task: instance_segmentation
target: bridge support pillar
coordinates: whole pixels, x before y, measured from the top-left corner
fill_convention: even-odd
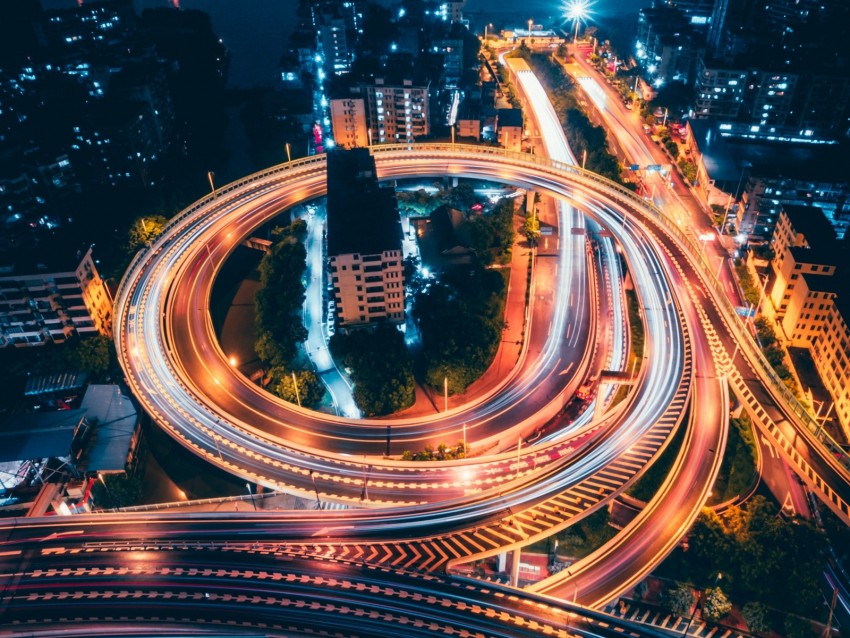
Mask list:
[[[518,587],[518,578],[521,554],[521,549],[516,549],[512,551],[511,571],[510,582],[512,587]]]
[[[531,189],[527,189],[526,194],[526,214],[529,215],[533,213],[534,211],[535,202],[537,191]]]
[[[497,571],[503,574],[506,570],[507,564],[507,552],[503,552],[498,554]]]

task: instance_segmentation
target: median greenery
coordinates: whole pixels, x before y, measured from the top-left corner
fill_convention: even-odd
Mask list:
[[[427,445],[422,452],[413,452],[409,450],[403,451],[402,460],[409,461],[436,461],[462,459],[466,457],[469,448],[461,441],[454,446],[450,446],[444,443],[440,443],[436,449],[431,445]]]
[[[685,424],[680,424],[664,450],[643,473],[637,481],[630,486],[626,493],[634,498],[646,503],[653,498],[667,478],[676,460],[681,453],[686,429]]]
[[[584,167],[622,185],[629,185],[622,179],[620,166],[616,158],[609,152],[607,133],[603,127],[594,125],[579,104],[578,90],[572,80],[550,56],[545,54],[532,54],[527,48],[521,47],[514,52],[514,56],[524,58],[529,64],[546,90],[562,125],[566,138],[575,157],[580,159],[586,150],[587,156]]]
[[[709,500],[709,504],[722,503],[745,495],[753,486],[755,481],[758,477],[756,467],[756,444],[750,420],[746,413],[742,413],[741,417],[736,419],[730,419],[730,429],[722,463],[719,473],[712,490],[712,494]]]

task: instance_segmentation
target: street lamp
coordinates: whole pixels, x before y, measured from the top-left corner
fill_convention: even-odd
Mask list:
[[[318,491],[317,489],[316,482],[313,470],[310,470],[309,472],[312,482],[316,496],[317,504],[315,509],[321,509],[321,504]]]
[[[300,396],[298,386],[297,378],[293,369],[292,373],[292,379],[298,406],[300,409],[301,405]]]
[[[484,35],[484,39],[485,43],[486,44],[488,37],[488,28],[493,26],[492,23],[489,23],[485,25]]]
[[[255,503],[253,490],[252,490],[250,482],[246,482],[246,487],[250,496],[254,511],[257,511],[256,503]]]
[[[285,146],[287,157],[288,167],[291,168],[291,154],[290,143],[286,142]]]
[[[214,183],[214,172],[208,170],[207,174],[208,180],[211,187],[213,197],[215,197],[215,191],[216,191]]]
[[[565,6],[567,19],[572,20],[575,24],[575,30],[573,43],[575,44],[577,41],[579,27],[581,20],[586,20],[590,13],[589,10],[590,3],[586,0],[573,0]]]

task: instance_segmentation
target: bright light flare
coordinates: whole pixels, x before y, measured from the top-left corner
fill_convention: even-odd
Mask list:
[[[592,3],[587,0],[572,0],[563,4],[564,16],[571,21],[583,21],[588,19],[593,14],[590,10]]]

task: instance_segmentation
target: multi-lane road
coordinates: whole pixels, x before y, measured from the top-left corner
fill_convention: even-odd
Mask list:
[[[366,421],[314,414],[274,399],[241,377],[218,346],[207,311],[211,285],[226,256],[256,228],[291,205],[324,194],[326,164],[321,156],[280,166],[229,185],[177,216],[154,245],[137,255],[116,297],[116,343],[129,383],[152,418],[184,445],[231,472],[269,486],[371,508],[297,515],[94,516],[12,523],[0,529],[3,599],[0,623],[40,620],[52,627],[142,617],[157,625],[237,621],[246,629],[300,635],[312,626],[378,636],[399,631],[469,635],[568,635],[645,633],[592,612],[439,575],[464,561],[514,550],[563,528],[601,506],[636,479],[677,427],[688,428],[679,460],[658,495],[623,533],[572,569],[539,584],[540,591],[594,606],[602,605],[639,580],[675,546],[697,514],[715,477],[726,438],[728,382],[764,422],[777,445],[792,434],[798,462],[834,509],[847,518],[847,473],[809,439],[771,387],[753,344],[699,256],[698,244],[678,223],[631,192],[575,167],[568,155],[547,159],[482,147],[417,145],[373,148],[380,179],[450,175],[498,180],[557,198],[560,204],[556,260],[538,259],[525,357],[504,384],[477,402],[427,419]],[[622,254],[641,304],[647,348],[631,394],[602,420],[591,421],[592,407],[560,434],[512,451],[511,446],[555,418],[589,371],[599,364],[622,371],[628,344],[616,247]],[[390,435],[393,452],[428,442],[459,439],[465,430],[480,454],[469,460],[437,464],[410,464],[380,457]],[[522,82],[548,138],[558,121],[546,116],[533,77]],[[730,363],[734,343],[742,353]],[[599,239],[592,250],[588,233]]]

